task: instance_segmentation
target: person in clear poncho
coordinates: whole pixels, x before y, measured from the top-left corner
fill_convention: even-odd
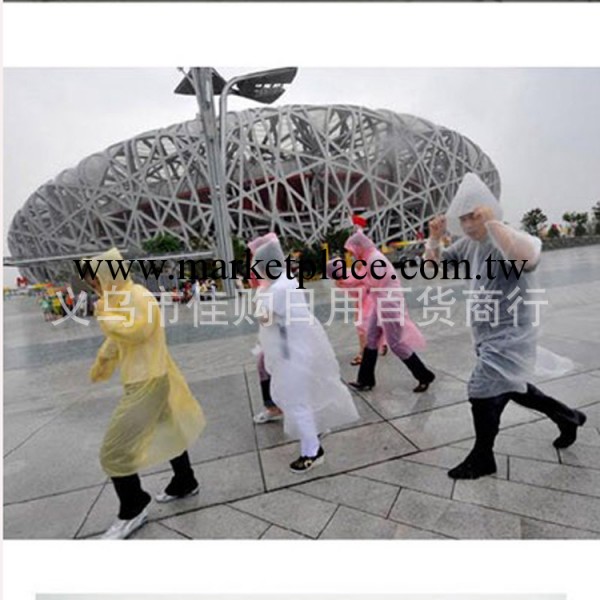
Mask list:
[[[303,473],[324,461],[324,452],[319,439],[320,433],[358,420],[359,416],[350,394],[341,381],[339,365],[327,336],[322,326],[310,311],[303,290],[297,289],[298,284],[295,278],[288,279],[284,268],[277,268],[271,261],[278,261],[279,265],[284,265],[284,256],[278,241],[271,236],[266,243],[257,243],[254,258],[258,261],[257,270],[264,279],[256,294],[257,315],[260,323],[259,341],[264,353],[266,370],[271,376],[271,394],[274,401],[283,412],[285,433],[292,438],[300,440],[300,457],[290,464],[290,469],[296,473]]]
[[[477,302],[471,306],[471,326],[477,361],[468,383],[468,392],[476,436],[474,447],[463,462],[448,472],[453,479],[474,479],[496,472],[493,448],[503,410],[510,400],[546,415],[558,426],[561,435],[553,441],[556,448],[566,448],[576,440],[577,428],[587,420],[582,412],[574,410],[546,395],[529,381],[540,358],[549,358],[550,352],[538,349],[533,309],[528,291],[536,287],[532,281],[533,273],[541,258],[541,240],[502,223],[502,210],[496,198],[476,174],[468,173],[464,178],[446,214],[432,219],[424,258],[432,260],[468,261],[471,280],[471,291],[478,291],[481,303],[492,307],[494,314],[491,320],[476,318]],[[453,235],[462,237],[440,252],[440,241],[447,229]],[[507,261],[514,261],[513,266],[523,270],[520,277]]]
[[[90,372],[91,381],[95,382],[109,380],[118,367],[125,392],[113,413],[102,444],[100,459],[103,469],[112,480],[120,503],[118,518],[104,536],[107,540],[124,538],[146,522],[150,496],[142,489],[138,471],[169,460],[175,474],[164,491],[155,498],[159,502],[167,502],[198,493],[199,488],[186,450],[204,429],[205,421],[201,407],[191,393],[183,376],[173,361],[167,349],[165,331],[161,323],[158,303],[145,287],[135,284],[117,271],[117,261],[123,258],[115,248],[88,261],[91,269],[97,272],[93,279],[88,275],[87,279],[100,296],[95,314],[106,338],[99,351]],[[112,261],[113,270],[117,275],[113,277],[107,261]]]
[[[275,403],[272,398],[270,388],[271,382],[271,378],[265,367],[265,357],[262,350],[257,353],[257,370],[260,384],[263,403],[263,410],[258,413],[253,417],[253,421],[257,424],[264,424],[283,420],[283,412]],[[278,242],[277,234],[273,233],[269,233],[250,241],[247,245],[252,256],[253,256],[259,247],[270,241]],[[254,277],[254,273],[251,271],[250,276],[249,284],[252,289],[256,289],[262,285],[266,285],[265,280],[259,280]]]
[[[378,349],[384,333],[387,345],[392,352],[401,359],[418,382],[413,391],[417,393],[426,391],[435,378],[434,373],[426,367],[415,351],[425,347],[425,341],[422,334],[409,316],[401,289],[402,284],[392,264],[376,247],[373,241],[366,236],[363,231],[359,230],[350,236],[346,242],[345,247],[357,260],[364,261],[366,274],[361,283],[363,290],[370,295],[374,307],[369,314],[366,326],[366,342],[356,382],[349,383],[354,388],[360,390],[371,390],[375,385],[375,370],[378,354]],[[374,265],[375,261],[379,261],[378,265]],[[374,274],[382,278],[373,277]]]

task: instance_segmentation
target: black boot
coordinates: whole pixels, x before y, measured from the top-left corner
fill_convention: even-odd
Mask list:
[[[553,442],[554,447],[559,448],[566,448],[573,444],[576,440],[578,427],[582,426],[586,422],[587,418],[583,412],[572,409],[555,399],[545,394],[533,384],[527,384],[527,391],[524,393],[514,393],[510,396],[515,402],[523,406],[540,412],[552,420],[559,427],[560,435]]]
[[[270,392],[270,388],[271,380],[269,377],[268,379],[260,381],[262,400],[263,400],[263,404],[265,408],[275,408],[276,406],[272,399]]]
[[[509,399],[507,395],[502,395],[496,397],[480,399],[470,399],[476,436],[474,447],[463,462],[448,472],[449,477],[456,479],[477,479],[483,476],[496,473],[497,469],[493,452],[493,446],[499,427],[501,414]]]
[[[164,495],[174,499],[181,498],[197,493],[199,486],[198,482],[195,477],[192,469],[187,451],[186,451],[179,456],[171,460],[170,463],[173,469],[174,475],[167,487],[165,488]]]
[[[120,506],[118,518],[124,520],[130,520],[135,518],[144,510],[151,500],[151,496],[142,489],[140,479],[137,474],[121,477],[112,477],[111,479],[120,502]]]
[[[350,382],[349,385],[353,388],[360,391],[367,391],[372,389],[375,385],[375,370],[378,354],[378,349],[364,348],[362,358],[358,374],[357,382]]]
[[[435,378],[435,374],[429,370],[415,352],[408,358],[403,360],[404,363],[408,368],[419,383],[412,391],[417,393],[425,392],[428,388]]]

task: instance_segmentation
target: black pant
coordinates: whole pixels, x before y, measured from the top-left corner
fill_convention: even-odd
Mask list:
[[[564,404],[545,394],[532,384],[527,384],[527,389],[525,393],[510,393],[510,398],[518,404],[537,411],[545,415],[558,425],[565,423],[580,424],[580,417],[577,411],[570,408]]]
[[[578,425],[580,421],[579,413],[553,398],[546,395],[532,384],[527,384],[527,390],[523,393],[511,392],[488,398],[470,398],[476,435],[476,441],[473,450],[478,453],[488,454],[492,452],[495,439],[499,429],[501,415],[506,405],[511,400],[524,407],[538,411],[545,415],[559,426],[569,423]]]
[[[268,409],[276,408],[276,405],[272,399],[270,391],[271,378],[265,379],[267,380],[260,381],[261,391],[263,402],[264,407]]]
[[[118,518],[125,520],[133,519],[140,514],[149,503],[151,499],[150,495],[142,489],[140,478],[136,473],[128,476],[111,478],[120,503]],[[193,490],[198,484],[191,466],[188,453],[185,451],[179,456],[169,461],[175,473],[165,491],[169,495],[182,496]]]

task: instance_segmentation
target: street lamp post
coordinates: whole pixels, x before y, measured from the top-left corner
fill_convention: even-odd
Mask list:
[[[190,69],[176,89],[175,93],[196,96],[199,108],[199,118],[202,124],[205,138],[211,201],[216,241],[219,257],[225,261],[224,290],[227,297],[233,297],[235,293],[235,286],[232,276],[231,264],[234,259],[229,213],[227,206],[227,150],[226,145],[227,123],[227,97],[231,94],[248,98],[266,104],[270,104],[279,98],[285,91],[285,85],[292,82],[297,72],[296,67],[275,69],[235,77],[226,82],[212,67],[195,67]],[[214,99],[214,95],[220,95],[218,135]]]

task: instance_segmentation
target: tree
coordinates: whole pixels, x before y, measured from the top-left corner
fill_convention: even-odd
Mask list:
[[[173,235],[167,232],[158,234],[153,238],[142,243],[142,249],[149,254],[156,254],[177,252],[183,249],[183,243]]]
[[[600,201],[598,201],[592,208],[592,213],[594,217],[594,226],[593,231],[596,235],[600,235]]]
[[[584,212],[566,212],[563,216],[563,220],[571,225],[574,229],[574,233],[575,237],[585,236],[587,232],[586,225],[588,221],[588,213]]]
[[[328,245],[330,257],[336,254],[342,256],[344,255],[344,246],[348,238],[352,233],[352,228],[346,228],[336,229],[330,228],[326,231],[322,241]]]
[[[548,220],[546,216],[540,208],[535,208],[525,213],[522,218],[521,221],[523,228],[526,232],[532,235],[539,236],[539,230]]]
[[[234,256],[234,260],[243,262],[245,261],[247,245],[242,238],[236,236],[232,236],[232,243]]]

